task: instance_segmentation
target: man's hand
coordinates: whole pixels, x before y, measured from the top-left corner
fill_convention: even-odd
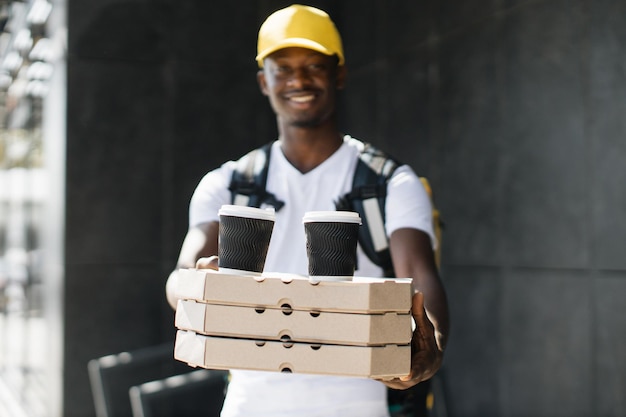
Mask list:
[[[432,377],[440,367],[443,359],[443,349],[441,338],[436,336],[435,328],[429,319],[424,307],[424,296],[421,292],[416,292],[412,301],[412,314],[415,321],[416,327],[413,333],[411,344],[411,370],[408,376],[401,378],[397,378],[386,381],[382,381],[385,385],[393,389],[406,389]]]
[[[219,269],[218,264],[218,257],[214,255],[215,256],[205,257],[199,258],[196,263],[196,269],[210,269],[218,271],[217,270]]]
[[[178,268],[177,270],[172,271],[167,280],[166,285],[166,297],[168,302],[174,311],[176,310],[178,301],[177,289],[179,277],[178,274]],[[218,270],[218,256],[211,256],[209,257],[202,257],[198,259],[195,265],[196,269],[209,269]]]

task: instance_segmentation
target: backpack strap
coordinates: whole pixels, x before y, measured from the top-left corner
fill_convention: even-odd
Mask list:
[[[269,143],[261,147],[251,151],[242,157],[237,162],[237,166],[232,175],[229,189],[231,192],[231,204],[254,207],[259,207],[264,203],[274,207],[275,211],[279,211],[284,206],[284,202],[277,199],[274,194],[267,191],[266,187],[272,143]]]
[[[387,192],[387,183],[400,164],[388,155],[371,145],[357,141],[360,152],[353,180],[352,190],[339,199],[336,203],[337,210],[348,210],[358,212],[362,219],[362,225],[359,231],[359,242],[364,252],[370,260],[384,269],[386,276],[390,277],[394,276],[388,240],[385,229],[385,203]]]

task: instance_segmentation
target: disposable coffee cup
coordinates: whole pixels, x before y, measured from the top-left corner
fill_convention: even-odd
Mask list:
[[[356,253],[359,229],[361,222],[359,214],[355,212],[343,211],[313,211],[305,213],[303,220],[306,238],[306,248],[308,260],[308,272],[310,281],[348,281],[352,280],[356,266]]]
[[[261,209],[252,207],[231,205],[223,205],[218,213],[220,218],[218,248],[218,263],[219,271],[223,273],[242,275],[261,275],[263,271],[275,220],[275,214],[274,209]]]

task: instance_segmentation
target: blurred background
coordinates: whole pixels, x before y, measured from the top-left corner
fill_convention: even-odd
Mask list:
[[[453,328],[439,381],[447,415],[457,417],[626,416],[626,171],[626,3],[622,0],[332,0],[307,2],[329,11],[343,35],[349,78],[340,106],[342,128],[354,136],[381,146],[429,178],[444,221],[442,276],[448,291]],[[205,172],[276,136],[274,116],[256,84],[256,33],[267,14],[290,3],[284,1],[128,0],[0,0],[0,417],[102,417],[87,364],[94,359],[168,344],[174,339],[173,314],[164,297],[164,283],[175,263],[187,226],[187,206],[194,187]]]

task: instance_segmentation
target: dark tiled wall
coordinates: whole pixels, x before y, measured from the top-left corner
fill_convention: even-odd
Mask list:
[[[621,295],[626,292],[626,196],[623,185],[626,179],[625,103],[626,3],[616,0],[374,1],[312,2],[331,12],[343,33],[349,70],[348,88],[342,95],[341,124],[348,133],[381,145],[431,179],[445,222],[442,274],[449,292],[453,329],[443,374],[451,416],[624,416],[626,313]],[[289,3],[284,1],[220,2],[197,0],[116,1],[84,0],[69,3],[66,290],[65,295],[65,417],[94,415],[85,364],[94,357],[155,344],[173,338],[172,315],[163,296],[164,281],[174,263],[186,229],[188,198],[204,172],[275,136],[274,118],[256,86],[254,58],[257,26],[270,11]]]
[[[348,50],[351,78],[344,96],[343,123],[355,135],[378,142],[410,163],[417,171],[429,177],[445,221],[442,274],[449,292],[453,329],[443,374],[449,400],[448,411],[453,416],[619,416],[626,411],[623,398],[626,363],[617,351],[626,351],[626,327],[618,301],[626,287],[625,261],[626,227],[624,192],[626,149],[624,117],[626,82],[624,68],[626,3],[615,1],[473,1],[377,2],[360,2],[368,12],[358,13],[350,2],[339,12]]]
[[[273,116],[256,86],[255,39],[260,17],[254,3],[244,8],[238,2],[176,1],[115,1],[88,0],[69,3],[68,100],[67,131],[67,194],[64,399],[64,417],[87,417],[95,413],[87,376],[87,361],[103,355],[141,348],[174,339],[173,314],[163,297],[165,280],[175,263],[187,226],[187,205],[194,187],[206,171],[256,145],[267,141],[274,136]]]

